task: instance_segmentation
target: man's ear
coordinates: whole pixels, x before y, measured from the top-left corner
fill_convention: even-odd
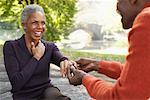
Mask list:
[[[130,0],[130,3],[133,5],[134,4],[139,0]]]

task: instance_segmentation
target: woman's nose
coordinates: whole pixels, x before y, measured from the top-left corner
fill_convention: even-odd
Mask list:
[[[42,23],[38,23],[37,27],[39,28],[43,28],[43,24]]]

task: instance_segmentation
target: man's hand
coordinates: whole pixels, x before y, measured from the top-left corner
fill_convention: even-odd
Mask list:
[[[40,40],[38,44],[35,48],[35,45],[33,41],[31,44],[31,48],[33,56],[34,57],[38,60],[40,60],[40,59],[44,54],[45,50],[45,46],[44,45]]]
[[[97,71],[99,70],[99,61],[93,60],[95,59],[85,58],[81,58],[75,62],[78,64],[78,68],[86,72]]]
[[[68,67],[67,73],[67,77],[69,81],[70,84],[75,86],[80,85],[82,84],[82,80],[85,75],[86,75],[88,74],[84,72],[84,71],[76,69],[72,66],[70,68]]]
[[[70,69],[70,66],[74,66],[76,68],[77,68],[76,65],[77,66],[76,62],[67,60],[63,60],[65,61],[61,61],[60,64],[60,70],[62,77],[68,76],[67,75],[67,68],[69,67]]]

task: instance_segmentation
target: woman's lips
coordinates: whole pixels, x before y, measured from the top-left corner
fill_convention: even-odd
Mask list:
[[[41,36],[42,32],[35,32],[35,36]]]

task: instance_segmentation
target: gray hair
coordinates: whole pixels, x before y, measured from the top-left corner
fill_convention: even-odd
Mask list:
[[[44,16],[44,11],[42,7],[38,5],[34,4],[30,4],[32,5],[26,5],[21,14],[21,23],[25,22],[29,16],[33,13],[37,12],[41,12]]]

